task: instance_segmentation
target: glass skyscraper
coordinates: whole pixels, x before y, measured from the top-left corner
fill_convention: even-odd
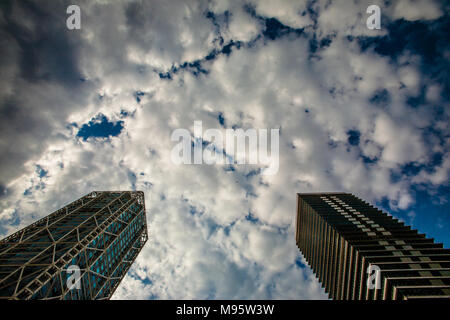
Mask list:
[[[0,299],[61,299],[65,300],[92,299],[109,299],[112,295],[148,239],[144,195],[142,191],[94,191],[0,241]]]
[[[299,249],[331,298],[339,300],[403,300],[421,298],[450,298],[450,250],[443,248],[443,245],[410,228],[391,216],[377,209],[350,193],[297,193],[296,242]]]

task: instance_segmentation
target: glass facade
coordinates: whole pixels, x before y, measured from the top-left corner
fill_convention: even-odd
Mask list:
[[[421,234],[389,215],[375,208],[352,194],[344,193],[297,194],[296,241],[301,252],[331,298],[339,300],[390,300],[424,298],[450,299],[450,250]]]
[[[0,299],[58,299],[69,300],[92,299],[109,299],[148,239],[144,198],[143,192],[137,191],[114,192],[106,191],[95,191],[81,198],[0,241]]]

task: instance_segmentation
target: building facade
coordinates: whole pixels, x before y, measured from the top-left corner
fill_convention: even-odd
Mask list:
[[[144,198],[143,192],[124,191],[94,191],[0,241],[0,299],[58,299],[62,300],[101,299],[109,299],[112,295],[148,239]]]
[[[339,300],[403,300],[421,298],[450,298],[450,250],[412,229],[396,219],[349,193],[305,193],[297,195],[296,242],[299,249],[331,298]]]

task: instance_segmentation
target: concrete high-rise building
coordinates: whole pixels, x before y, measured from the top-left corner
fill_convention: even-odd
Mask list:
[[[81,299],[109,299],[112,295],[148,239],[144,198],[143,192],[94,191],[0,241],[0,299],[62,299],[66,300]]]
[[[344,193],[303,193],[297,195],[296,242],[299,249],[331,298],[339,300],[376,300],[381,299],[392,300],[423,298],[450,298],[450,250],[443,248],[443,245],[410,228],[391,216],[375,208],[352,194]]]

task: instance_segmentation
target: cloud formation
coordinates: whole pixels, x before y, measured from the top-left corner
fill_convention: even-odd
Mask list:
[[[433,39],[441,29],[449,26],[444,7],[436,2],[399,1],[389,5],[381,2],[382,30],[367,30],[366,23],[368,1],[304,1],[252,1],[77,1],[82,11],[82,30],[66,30],[65,25],[67,1],[54,2],[10,1],[3,4],[0,16],[0,69],[0,173],[0,235],[5,236],[92,190],[144,190],[150,239],[114,296],[118,299],[320,299],[327,298],[295,246],[294,235],[295,192],[332,191],[349,191],[373,203],[385,201],[390,210],[409,210],[415,205],[415,187],[448,201],[438,193],[442,185],[448,186],[450,165],[449,138],[448,77],[438,69],[448,70],[449,45],[436,39],[425,53],[413,45],[416,29]],[[280,129],[280,162],[278,174],[271,176],[259,175],[257,165],[174,165],[171,160],[171,133],[178,128],[192,129],[195,120],[201,120],[204,128]],[[81,134],[80,130],[94,125],[95,118],[122,125],[111,134]],[[412,40],[403,46],[385,46],[399,29]]]

